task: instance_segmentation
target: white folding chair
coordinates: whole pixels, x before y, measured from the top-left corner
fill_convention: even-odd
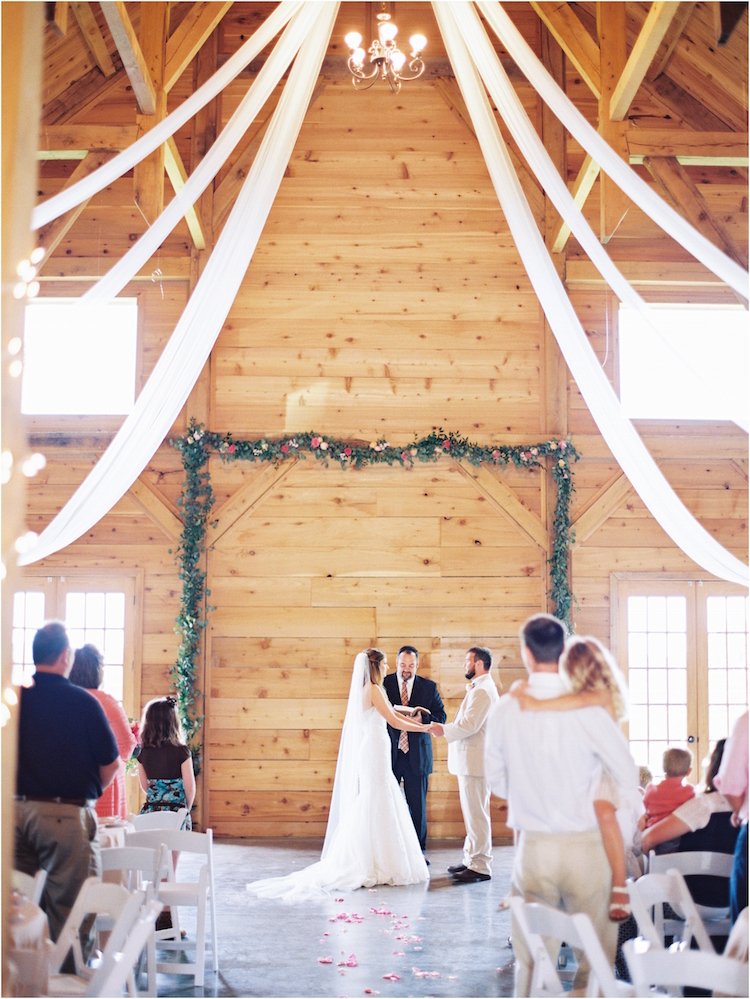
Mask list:
[[[590,967],[586,996],[626,997],[635,995],[630,985],[615,978],[612,966],[605,954],[588,915],[582,913],[570,914],[539,903],[524,902],[520,896],[511,896],[510,903],[512,913],[531,957],[532,973],[529,994],[533,996],[564,996],[568,994],[557,973],[556,958],[563,942],[576,949],[585,957]]]
[[[47,870],[39,868],[33,876],[18,870],[14,869],[12,873],[12,887],[17,891],[24,895],[34,904],[39,905],[41,900],[47,877]]]
[[[139,908],[135,919],[124,938],[117,937],[115,943],[110,948],[111,938],[99,966],[89,982],[85,994],[89,997],[108,997],[121,995],[134,976],[134,971],[140,956],[153,935],[155,921],[163,906],[158,900],[152,899]]]
[[[192,907],[196,909],[195,961],[188,963],[157,961],[157,969],[162,972],[193,975],[196,988],[204,984],[206,951],[208,945],[206,921],[210,918],[210,942],[213,972],[218,972],[218,951],[212,842],[212,829],[201,832],[162,829],[147,831],[137,831],[126,835],[126,846],[154,847],[164,844],[168,851],[180,853],[181,858],[189,856],[201,861],[197,881],[184,881],[173,875],[158,885],[158,899],[172,912],[172,930],[157,933],[157,949],[185,951],[191,945],[180,938],[178,911],[180,907]]]
[[[682,996],[686,987],[709,990],[711,994],[719,994],[736,997],[748,997],[748,966],[742,962],[714,953],[688,949],[668,950],[652,947],[641,938],[624,942],[623,950],[636,995],[643,996],[654,995],[654,987],[669,996]]]
[[[727,937],[730,931],[731,923],[729,907],[729,882],[733,865],[733,855],[708,851],[692,851],[680,853],[657,854],[652,850],[649,855],[649,873],[665,873],[671,869],[677,870],[685,877],[693,875],[701,875],[724,879],[726,888],[726,906],[719,907],[696,904],[696,908],[709,935],[713,937]],[[668,935],[680,936],[682,920],[666,919],[664,932]]]
[[[649,873],[628,884],[632,912],[638,927],[639,934],[653,946],[659,948],[665,948],[665,927],[664,904],[668,904],[683,919],[679,940],[689,947],[694,939],[700,950],[715,954],[715,949],[702,921],[682,875],[676,869],[663,873]],[[669,920],[670,924],[681,925],[675,920]],[[674,932],[669,932],[668,936],[674,936]]]
[[[136,847],[130,846],[101,849],[102,872],[119,872],[121,883],[130,891],[144,891],[147,902],[158,897],[158,889],[160,881],[171,876],[171,859],[166,847],[162,844],[158,847]],[[155,935],[153,931],[148,937],[146,951],[148,986],[147,995],[156,996],[156,966]]]
[[[129,823],[133,826],[136,831],[144,831],[156,829],[173,829],[180,830],[187,815],[187,808],[182,807],[176,811],[163,810],[146,813],[131,813],[128,818]]]
[[[102,882],[93,876],[85,881],[57,941],[50,946],[49,963],[50,969],[48,995],[61,997],[85,995],[95,971],[86,966],[81,949],[79,935],[80,929],[88,917],[109,916],[109,935],[100,960],[105,962],[121,949],[130,930],[137,919],[145,897],[143,892],[130,893],[123,886]],[[75,973],[61,973],[62,964],[71,948],[74,956]],[[131,967],[127,981],[129,994],[134,997],[138,995],[134,974]]]

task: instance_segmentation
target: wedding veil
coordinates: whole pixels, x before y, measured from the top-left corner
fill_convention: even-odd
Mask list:
[[[321,859],[325,859],[332,843],[337,828],[349,812],[354,807],[359,788],[360,768],[360,752],[363,728],[365,705],[365,687],[369,679],[369,659],[364,651],[357,654],[354,662],[346,712],[342,729],[328,821]]]

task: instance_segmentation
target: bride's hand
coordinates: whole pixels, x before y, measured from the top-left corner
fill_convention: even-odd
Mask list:
[[[444,729],[442,724],[436,722],[432,722],[428,727],[429,734],[435,737],[440,737],[444,735]]]

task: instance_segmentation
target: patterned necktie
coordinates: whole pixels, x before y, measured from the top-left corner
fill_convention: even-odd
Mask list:
[[[399,737],[398,747],[401,752],[405,753],[409,753],[408,732],[402,730]],[[409,699],[407,682],[403,679],[401,689],[401,704],[408,707]]]

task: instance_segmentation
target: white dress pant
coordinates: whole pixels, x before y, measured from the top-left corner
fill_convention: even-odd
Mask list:
[[[617,940],[617,924],[608,919],[609,898],[612,881],[611,872],[603,846],[600,830],[596,829],[578,833],[542,833],[522,832],[518,834],[512,878],[512,894],[521,896],[526,902],[540,902],[572,914],[582,912],[589,916],[605,952],[614,964]],[[515,978],[515,996],[529,996],[531,964],[519,927],[512,925],[513,948],[516,959]],[[588,974],[588,963],[579,959],[579,968],[572,986],[576,991],[585,985]],[[557,954],[551,954],[554,963]]]
[[[485,777],[458,775],[458,782],[460,802],[466,831],[463,860],[464,865],[479,873],[491,875],[492,847],[490,808],[490,789]]]

